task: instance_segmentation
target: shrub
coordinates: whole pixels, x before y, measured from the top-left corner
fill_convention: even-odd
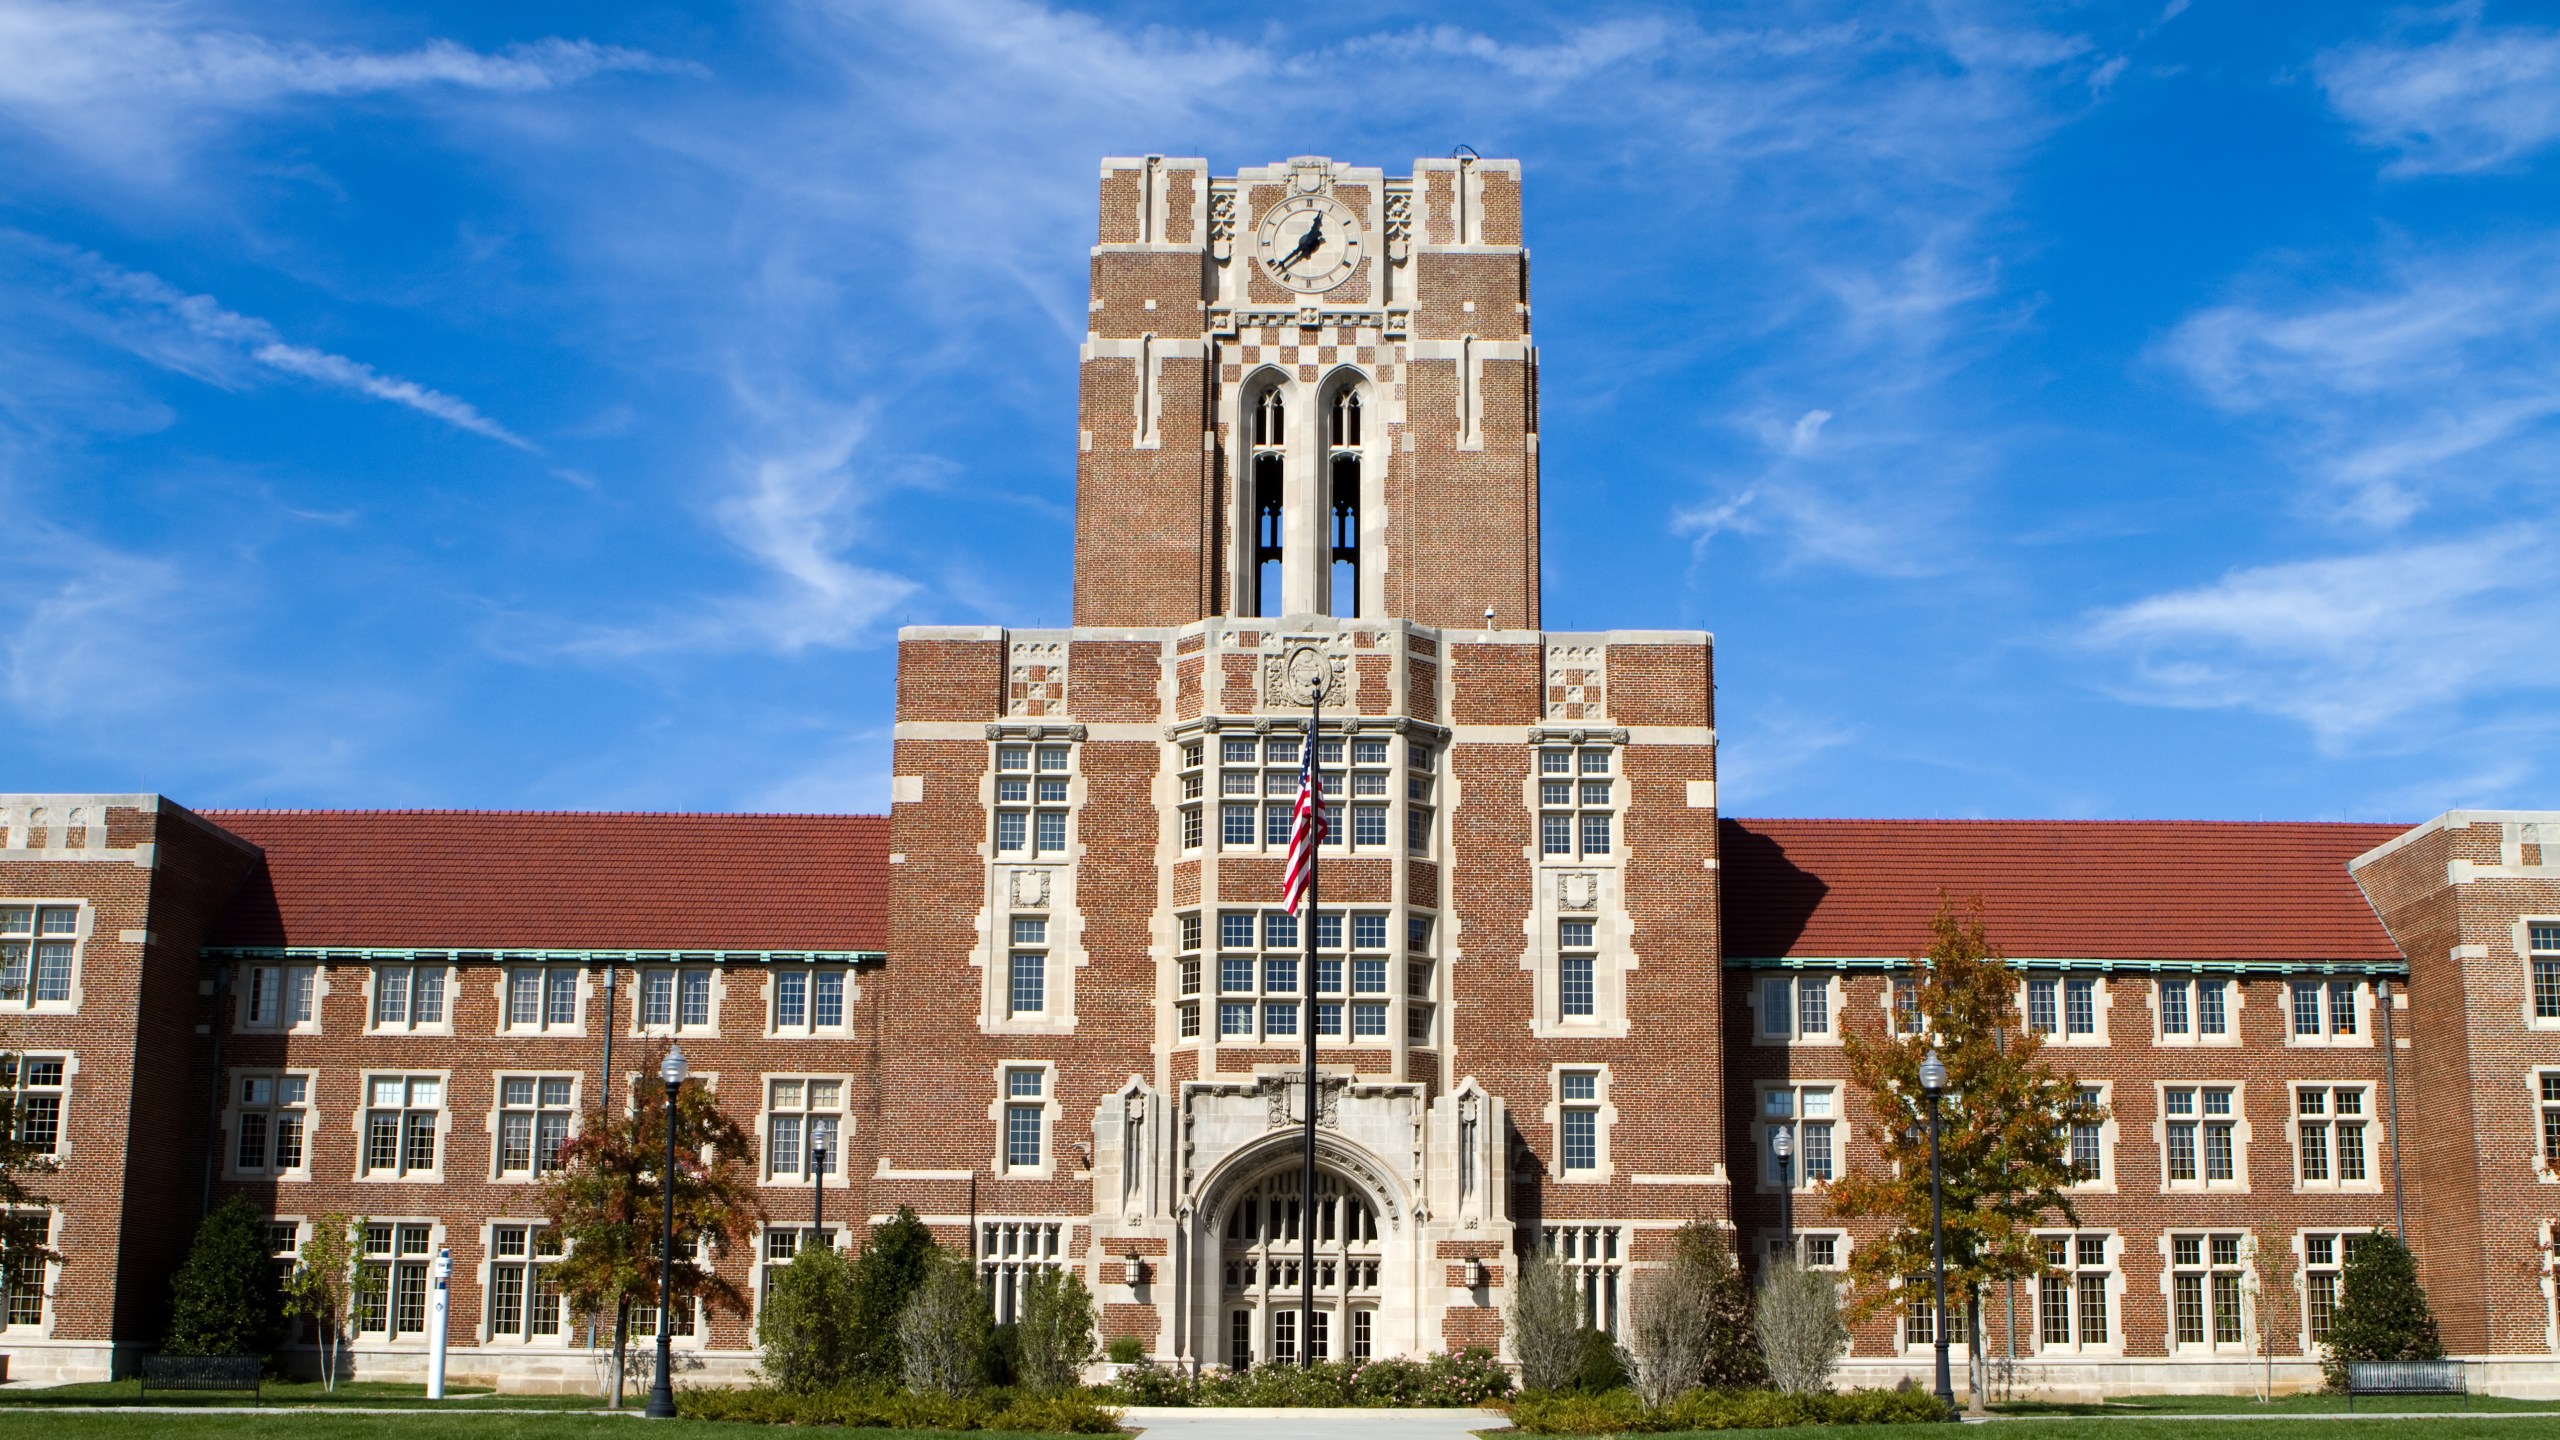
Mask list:
[[[902,1205],[893,1217],[874,1228],[854,1266],[854,1350],[850,1366],[858,1377],[894,1383],[904,1375],[899,1336],[901,1320],[939,1250],[929,1232],[910,1208]]]
[[[1146,1342],[1139,1336],[1124,1335],[1112,1338],[1105,1348],[1106,1358],[1112,1363],[1119,1365],[1133,1365],[1145,1362],[1147,1358]]]
[[[272,1348],[280,1312],[278,1278],[268,1250],[267,1217],[244,1196],[234,1195],[215,1208],[200,1225],[185,1261],[173,1278],[171,1320],[163,1348],[170,1355],[203,1356],[265,1355]]]
[[[1047,1433],[1108,1434],[1118,1430],[1118,1414],[1082,1395],[1034,1396],[989,1393],[962,1398],[905,1393],[875,1382],[796,1394],[771,1387],[687,1390],[679,1398],[679,1413],[688,1419],[750,1423],[947,1430],[999,1430]]]
[[[1605,1394],[1525,1396],[1513,1404],[1511,1415],[1514,1427],[1523,1433],[1542,1435],[1598,1435],[1773,1428],[1812,1425],[1946,1423],[1952,1418],[1930,1393],[1914,1389],[1786,1394],[1768,1390],[1692,1391],[1666,1406],[1648,1409],[1632,1390]]]
[[[956,1399],[969,1395],[982,1385],[992,1334],[991,1320],[971,1265],[935,1250],[924,1277],[899,1319],[897,1328],[904,1382],[913,1391]]]
[[[1400,1407],[1478,1407],[1508,1395],[1512,1376],[1488,1348],[1472,1347],[1460,1352],[1443,1352],[1423,1361],[1404,1358],[1379,1359],[1359,1367],[1351,1381],[1352,1404],[1363,1406]]]
[[[837,1388],[852,1380],[857,1343],[853,1269],[831,1245],[812,1245],[803,1246],[788,1265],[776,1270],[757,1322],[762,1368],[775,1387],[787,1392],[801,1393]]]
[[[1580,1331],[1580,1360],[1575,1377],[1575,1388],[1586,1394],[1596,1394],[1628,1388],[1631,1380],[1624,1352],[1607,1332],[1594,1328]]]
[[[1521,1257],[1508,1319],[1514,1353],[1518,1359],[1522,1388],[1532,1392],[1553,1392],[1574,1388],[1580,1376],[1584,1357],[1580,1300],[1572,1275],[1552,1257],[1533,1252]]]
[[[1754,1309],[1754,1325],[1771,1377],[1780,1390],[1790,1393],[1826,1391],[1850,1338],[1841,1311],[1837,1281],[1822,1272],[1802,1268],[1789,1258],[1772,1263],[1762,1278]]]
[[[2436,1323],[2417,1275],[2413,1255],[2397,1236],[2379,1231],[2352,1240],[2323,1356],[2323,1370],[2332,1389],[2345,1389],[2346,1362],[2440,1359],[2444,1353]]]
[[[1034,1275],[1022,1286],[1017,1337],[1016,1379],[1035,1393],[1054,1394],[1075,1388],[1096,1353],[1093,1298],[1080,1276],[1066,1270],[1045,1270]]]
[[[1185,1406],[1194,1403],[1196,1385],[1192,1377],[1179,1368],[1158,1366],[1142,1361],[1121,1372],[1115,1385],[1116,1399],[1126,1404],[1149,1406]]]

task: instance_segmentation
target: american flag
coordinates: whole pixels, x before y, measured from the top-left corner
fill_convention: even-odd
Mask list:
[[[1321,780],[1316,769],[1318,747],[1312,723],[1303,747],[1301,778],[1286,859],[1283,905],[1291,914],[1299,913],[1315,876],[1317,849],[1327,835]]]

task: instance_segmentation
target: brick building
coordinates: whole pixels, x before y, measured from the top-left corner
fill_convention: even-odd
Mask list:
[[[1075,625],[1063,630],[921,627],[902,633],[887,817],[189,811],[156,796],[0,796],[0,968],[30,1127],[56,1148],[55,1274],[8,1294],[0,1343],[16,1374],[103,1375],[158,1339],[169,1273],[202,1206],[236,1190],[270,1209],[281,1263],[323,1212],[361,1213],[389,1287],[355,1349],[363,1373],[421,1370],[428,1261],[452,1253],[454,1374],[532,1388],[588,1383],[591,1339],[547,1287],[537,1179],[584,1106],[649,1069],[672,1039],[754,1135],[770,1224],[720,1263],[758,1294],[765,1268],[807,1243],[817,1181],[839,1216],[912,1208],[979,1261],[999,1310],[1031,1269],[1074,1266],[1101,1300],[1105,1330],[1187,1363],[1400,1354],[1495,1342],[1517,1256],[1536,1245],[1573,1268],[1593,1322],[1613,1328],[1674,1227],[1700,1217],[1842,1267],[1862,1235],[1826,1215],[1822,1184],[1874,1156],[1872,1121],[1846,1082],[1841,1032],[1894,1023],[1894,986],[1941,890],[1982,894],[2019,971],[2022,1012],[2113,1117],[2074,1142],[2087,1174],[2046,1278],[1993,1299],[1981,1340],[2051,1390],[2246,1385],[2261,1336],[2299,1381],[2352,1238],[2406,1214],[2453,1347],[2495,1359],[2502,1385],[2559,1387],[2550,1259],[2560,1141],[2560,858],[2544,867],[2541,817],[2452,814],[2423,826],[1728,820],[1717,809],[1712,642],[1704,633],[1540,629],[1537,389],[1517,163],[1464,156],[1396,176],[1310,157],[1218,178],[1199,160],[1106,160],[1079,420]],[[1311,700],[1333,818],[1318,905],[1296,918],[1275,903]],[[1860,1329],[1851,1374],[1878,1381],[1926,1363],[1926,1311]],[[682,1314],[676,1343],[704,1377],[744,1374],[754,1357],[744,1321]],[[1311,1031],[1320,1055],[1318,1209],[1297,1214],[1300,1047]],[[2252,1245],[2291,1256],[2299,1303],[2264,1315],[2241,1281]],[[1315,1272],[1300,1274],[1299,1225],[1319,1239]]]

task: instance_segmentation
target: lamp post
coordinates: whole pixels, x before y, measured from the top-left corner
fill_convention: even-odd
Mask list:
[[[1791,1157],[1793,1148],[1791,1124],[1780,1127],[1772,1138],[1772,1150],[1777,1162],[1781,1228],[1781,1241],[1790,1259],[1795,1258],[1796,1248],[1793,1242],[1791,1209],[1792,1195]]]
[[[671,1383],[672,1269],[675,1217],[677,1096],[689,1068],[679,1046],[672,1046],[659,1071],[666,1090],[667,1148],[663,1178],[664,1208],[657,1331],[657,1367],[651,1395],[644,1412],[649,1419],[675,1418],[676,1408]]]
[[[1934,1289],[1933,1333],[1935,1356],[1935,1394],[1952,1416],[1955,1409],[1950,1370],[1942,1210],[1943,1201],[1940,1155],[1940,1105],[1949,1075],[1937,1050],[1933,1046],[1920,1066],[1919,1081],[1928,1101],[1932,1207],[1931,1218]]]
[[[823,1225],[823,1192],[828,1160],[828,1145],[822,1133],[811,1137],[810,1159],[815,1187],[813,1199],[812,1243],[825,1245],[825,1233]]]

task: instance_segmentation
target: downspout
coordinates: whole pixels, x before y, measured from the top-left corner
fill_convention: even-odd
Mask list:
[[[610,1102],[612,1085],[612,1062],[614,1031],[618,1021],[618,1011],[615,998],[618,969],[609,957],[605,962],[605,1014],[602,1029],[603,1038],[599,1095],[597,1099],[600,1114],[610,1120],[610,1111],[604,1108]],[[590,1317],[588,1328],[588,1351],[592,1364],[598,1347],[598,1317]]]
[[[227,1027],[226,1004],[232,966],[217,967],[214,984],[215,1007],[210,1028],[211,1038],[212,1084],[208,1087],[209,1107],[205,1159],[200,1190],[199,1221],[209,1215],[213,1187],[222,1147],[220,1121],[223,1100],[226,1090],[222,1068],[223,1041]]]

